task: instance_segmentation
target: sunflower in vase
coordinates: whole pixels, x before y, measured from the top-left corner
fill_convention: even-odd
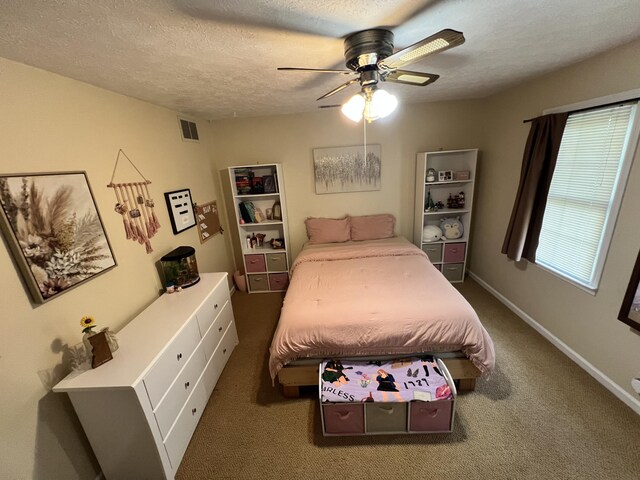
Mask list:
[[[89,316],[85,316],[81,318],[80,324],[83,328],[82,333],[87,334],[95,334],[92,330],[93,328],[97,326],[93,317]]]

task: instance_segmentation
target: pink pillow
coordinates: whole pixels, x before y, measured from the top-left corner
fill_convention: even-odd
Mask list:
[[[389,238],[395,236],[394,230],[395,222],[395,217],[390,214],[378,214],[380,215],[354,216],[351,217],[351,240],[357,241]]]
[[[307,235],[311,244],[326,243],[338,243],[345,242],[350,240],[350,216],[341,219],[319,218],[308,217],[305,221]]]

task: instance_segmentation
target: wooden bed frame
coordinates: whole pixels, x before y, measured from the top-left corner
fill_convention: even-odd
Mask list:
[[[282,368],[278,374],[278,382],[282,385],[284,397],[295,398],[300,396],[300,386],[317,386],[318,382],[318,364],[312,365],[289,365]],[[475,389],[476,379],[482,374],[468,358],[444,358],[443,361],[457,385],[458,391],[472,391]]]

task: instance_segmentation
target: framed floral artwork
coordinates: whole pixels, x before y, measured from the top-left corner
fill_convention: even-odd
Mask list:
[[[639,252],[622,304],[618,317],[618,319],[636,330],[640,331],[640,252]]]
[[[0,228],[12,253],[35,303],[44,303],[70,290],[115,267],[117,264],[104,228],[85,171],[52,173],[0,174]]]

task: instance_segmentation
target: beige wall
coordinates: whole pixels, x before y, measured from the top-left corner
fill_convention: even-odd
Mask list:
[[[198,124],[203,141],[199,143],[182,142],[174,112],[0,58],[0,173],[86,170],[118,263],[115,269],[43,305],[33,306],[5,243],[0,244],[0,402],[0,478],[7,479],[93,479],[99,470],[66,395],[49,393],[48,388],[65,374],[66,347],[81,340],[80,317],[90,314],[95,317],[99,328],[109,326],[116,331],[156,298],[161,285],[155,264],[163,254],[180,245],[194,245],[200,271],[233,271],[232,256],[228,254],[228,235],[219,236],[200,246],[195,228],[174,236],[171,229],[163,192],[188,187],[197,203],[221,198],[219,187],[211,170],[211,141],[206,121]],[[123,149],[152,183],[151,191],[162,228],[151,241],[155,252],[147,256],[143,246],[125,239],[121,219],[113,210],[115,199],[113,191],[107,187],[119,147]],[[137,176],[126,161],[121,162],[116,180],[133,181]]]
[[[594,296],[532,265],[517,265],[507,259],[500,251],[518,183],[523,150],[529,128],[522,120],[539,115],[545,109],[640,88],[639,41],[517,87],[488,99],[484,116],[486,129],[481,146],[483,153],[475,207],[475,229],[469,269],[497,290],[622,388],[637,398],[630,386],[631,377],[640,375],[640,336],[616,319],[640,245],[640,223],[637,218],[640,205],[640,161],[636,155],[604,269],[599,291]]]
[[[223,178],[228,179],[225,166],[275,162],[282,163],[289,216],[289,231],[294,257],[306,240],[304,219],[309,216],[337,217],[347,213],[357,215],[386,212],[394,214],[397,219],[397,232],[412,239],[416,152],[443,149],[475,148],[479,146],[480,138],[479,118],[480,102],[467,101],[399,106],[398,111],[385,119],[367,125],[367,144],[381,144],[382,168],[381,191],[315,195],[313,168],[313,148],[363,145],[363,126],[349,121],[336,109],[305,114],[231,120],[212,122],[215,163]],[[227,213],[232,217],[234,205]],[[227,190],[225,199],[231,198]],[[243,263],[238,256],[238,266]]]

